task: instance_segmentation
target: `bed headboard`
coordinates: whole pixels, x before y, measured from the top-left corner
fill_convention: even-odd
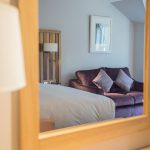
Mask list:
[[[39,65],[40,77],[40,83],[48,82],[49,83],[53,82],[56,83],[61,83],[61,31],[53,30],[44,29],[40,29],[39,34]],[[43,47],[44,49],[44,43],[57,43],[58,45],[58,52],[54,53],[50,53],[44,52]]]

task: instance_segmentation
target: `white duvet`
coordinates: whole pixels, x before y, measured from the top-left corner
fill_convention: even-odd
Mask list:
[[[55,129],[62,128],[77,125],[107,120],[112,119],[115,117],[115,105],[113,101],[109,98],[96,94],[94,94],[87,92],[59,85],[52,85],[40,84],[39,88],[40,98],[40,117],[43,118],[49,118],[55,122]]]

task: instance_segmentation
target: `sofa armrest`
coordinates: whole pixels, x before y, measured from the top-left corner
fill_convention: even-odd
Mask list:
[[[143,84],[144,83],[140,82],[134,80],[134,81],[133,85],[134,83],[132,91],[136,91],[143,92]]]
[[[97,94],[99,94],[103,95],[104,91],[103,93],[103,90],[97,88],[92,86],[83,86],[78,79],[72,79],[71,81],[70,79],[69,85],[70,87],[78,89],[89,92]]]

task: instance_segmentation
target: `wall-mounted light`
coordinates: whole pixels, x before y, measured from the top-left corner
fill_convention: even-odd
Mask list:
[[[56,70],[56,59],[55,55],[57,51],[58,53],[58,44],[56,43],[44,43],[44,52],[47,52],[48,53],[47,62],[47,77],[48,83],[56,82],[56,78],[55,74]],[[50,71],[52,71],[53,77],[52,78],[54,79],[50,80]],[[52,68],[51,68],[49,63],[52,63]],[[50,52],[52,54],[50,59]]]
[[[11,91],[19,90],[19,89],[24,87],[25,85],[25,75],[24,68],[23,53],[23,49],[21,35],[19,17],[19,13],[17,9],[17,8],[14,7],[6,4],[0,4],[0,92]]]
[[[56,43],[44,43],[44,52],[48,52],[53,54],[54,55],[55,55],[56,52],[58,52],[58,44]],[[51,62],[55,62],[55,58],[51,59],[49,57],[50,61]],[[55,57],[56,56],[54,56],[54,57]]]
[[[58,44],[56,43],[44,43],[44,51],[47,52],[58,52]]]

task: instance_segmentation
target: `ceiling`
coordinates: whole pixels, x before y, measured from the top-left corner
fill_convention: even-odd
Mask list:
[[[145,17],[145,0],[110,0],[111,3],[122,13],[130,20],[136,23],[144,23]]]

